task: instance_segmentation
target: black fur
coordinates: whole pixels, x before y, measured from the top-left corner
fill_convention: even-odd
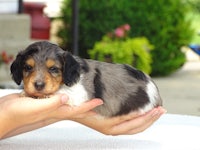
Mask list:
[[[105,90],[105,86],[104,85],[101,81],[101,74],[100,70],[96,68],[95,70],[96,72],[94,79],[94,83],[93,81],[94,85],[94,89],[95,93],[94,94],[94,98],[101,98],[103,101],[104,97],[103,99],[103,94]]]
[[[77,82],[80,78],[80,65],[74,58],[71,54],[67,52],[65,55],[64,59],[65,59],[64,69],[63,72],[64,82],[67,86],[71,86]]]
[[[104,101],[104,105],[95,108],[95,110],[102,115],[108,117],[122,115],[126,114],[132,111],[136,111],[140,109],[147,108],[144,106],[148,105],[147,109],[155,106],[162,105],[162,101],[157,88],[150,84],[154,84],[149,77],[142,72],[138,70],[127,65],[115,64],[108,63],[91,60],[84,59],[74,56],[70,53],[63,50],[56,45],[51,43],[42,41],[43,42],[37,42],[28,46],[25,50],[21,52],[17,55],[16,59],[11,66],[11,73],[14,81],[19,85],[23,78],[23,72],[24,66],[26,59],[30,56],[34,57],[35,61],[40,64],[42,64],[49,58],[59,61],[62,73],[63,78],[63,83],[67,86],[65,92],[72,90],[72,86],[77,83],[80,84],[77,86],[83,86],[83,92],[79,94],[79,91],[73,91],[79,96],[80,100],[75,97],[69,93],[65,93],[72,97],[72,106],[73,102],[77,102],[73,104],[77,105],[79,101],[80,103],[84,101],[94,98],[100,98]],[[148,87],[152,88],[156,91],[153,95],[149,95],[150,93]],[[84,100],[82,101],[82,97]]]
[[[130,76],[134,77],[139,80],[142,80],[146,82],[148,81],[147,78],[144,73],[131,67],[130,66],[125,64],[124,67],[124,68],[128,73]]]
[[[79,80],[80,76],[80,65],[69,52],[65,52],[57,46],[57,45],[46,42],[39,42],[32,44],[29,46],[23,51],[19,52],[11,66],[10,69],[13,80],[19,85],[20,85],[23,78],[23,71],[25,63],[26,60],[31,56],[40,52],[40,58],[37,59],[43,59],[43,60],[47,59],[51,52],[56,53],[54,56],[58,58],[63,64],[63,70],[64,82],[67,86],[71,86],[77,82]],[[85,71],[89,71],[88,70],[85,66]],[[46,48],[46,52],[45,50]]]
[[[10,68],[11,74],[14,81],[19,85],[20,85],[23,78],[23,71],[25,63],[25,62],[29,57],[34,55],[34,54],[38,53],[40,49],[41,49],[39,45],[35,44],[31,44],[33,45],[29,45],[26,49],[22,51],[17,54],[16,58],[12,64]]]
[[[14,62],[12,64],[10,68],[11,73],[12,75],[12,79],[17,83],[15,84],[20,85],[23,78],[23,60],[24,58],[22,57],[24,56],[19,53],[16,58]]]
[[[138,110],[136,109],[141,108],[143,107],[145,103],[149,102],[149,98],[145,91],[141,88],[139,86],[137,93],[138,94],[133,94],[128,96],[128,98],[124,101],[126,102],[122,103],[121,108],[117,114],[115,115],[114,116],[127,114],[133,110]]]
[[[84,71],[84,73],[88,73],[90,70],[90,69],[87,63],[84,59],[79,59],[81,62],[80,61],[81,69],[82,70]]]

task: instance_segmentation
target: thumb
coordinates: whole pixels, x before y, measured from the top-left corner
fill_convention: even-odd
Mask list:
[[[68,99],[68,96],[64,94],[58,94],[54,95],[52,97],[48,98],[40,99],[42,104],[43,102],[46,106],[48,108],[53,107],[51,108],[55,107],[56,108],[67,103]]]
[[[68,99],[68,96],[64,94],[58,94],[54,95],[49,98],[38,99],[34,99],[26,101],[28,106],[29,104],[30,106],[30,102],[32,106],[32,110],[34,108],[36,108],[36,111],[39,111],[40,110],[44,112],[45,111],[52,111],[50,110],[55,109],[62,105],[66,104]],[[25,108],[29,108],[31,107],[27,107]]]

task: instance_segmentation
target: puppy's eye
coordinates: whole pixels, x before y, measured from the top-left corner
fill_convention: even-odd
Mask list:
[[[33,68],[32,66],[26,64],[24,67],[24,70],[27,72],[31,72]]]
[[[50,74],[51,73],[58,73],[59,72],[59,68],[55,67],[55,66],[51,67],[49,69]]]

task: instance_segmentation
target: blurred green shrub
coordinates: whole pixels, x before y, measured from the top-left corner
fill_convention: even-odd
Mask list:
[[[153,60],[152,67],[152,75],[166,75],[178,69],[184,64],[185,60],[185,55],[181,52],[180,48],[184,45],[188,45],[190,39],[193,33],[190,27],[190,22],[185,19],[185,15],[187,12],[187,3],[182,3],[185,1],[179,0],[167,0],[163,1],[147,0],[148,1],[140,0],[103,0],[99,1],[93,0],[79,0],[79,52],[82,57],[89,57],[87,51],[87,50],[92,48],[96,42],[101,40],[102,36],[113,29],[122,24],[128,23],[134,29],[129,33],[130,37],[147,37],[150,41],[156,48],[151,52]],[[61,28],[57,35],[63,40],[61,45],[71,50],[71,0],[64,0],[62,10],[62,20],[64,24],[64,28]]]
[[[127,64],[131,65],[143,71],[148,74],[151,72],[151,65],[152,61],[151,56],[149,51],[153,49],[153,45],[150,44],[147,38],[143,37],[130,38],[127,33],[130,31],[130,27],[127,23],[115,29],[114,32],[111,32],[104,36],[103,37],[101,41],[96,42],[93,48],[94,49],[92,49],[88,51],[92,59],[96,59],[102,61],[118,63]]]

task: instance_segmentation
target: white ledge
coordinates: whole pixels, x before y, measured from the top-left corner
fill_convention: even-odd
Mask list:
[[[125,136],[108,136],[104,135],[84,126],[74,122],[68,121],[64,121],[45,127],[41,129],[30,132],[0,141],[0,149],[5,150],[13,150],[11,149],[20,150],[45,150],[43,149],[58,150],[64,149],[69,150],[76,150],[80,149],[89,150],[107,150],[111,149],[122,150],[199,150],[200,148],[199,140],[200,130],[200,117],[196,116],[179,115],[171,114],[166,114],[161,117],[155,124],[143,132],[138,134]],[[17,90],[3,90],[6,92],[0,91],[0,95],[7,94],[13,92],[20,92]]]

